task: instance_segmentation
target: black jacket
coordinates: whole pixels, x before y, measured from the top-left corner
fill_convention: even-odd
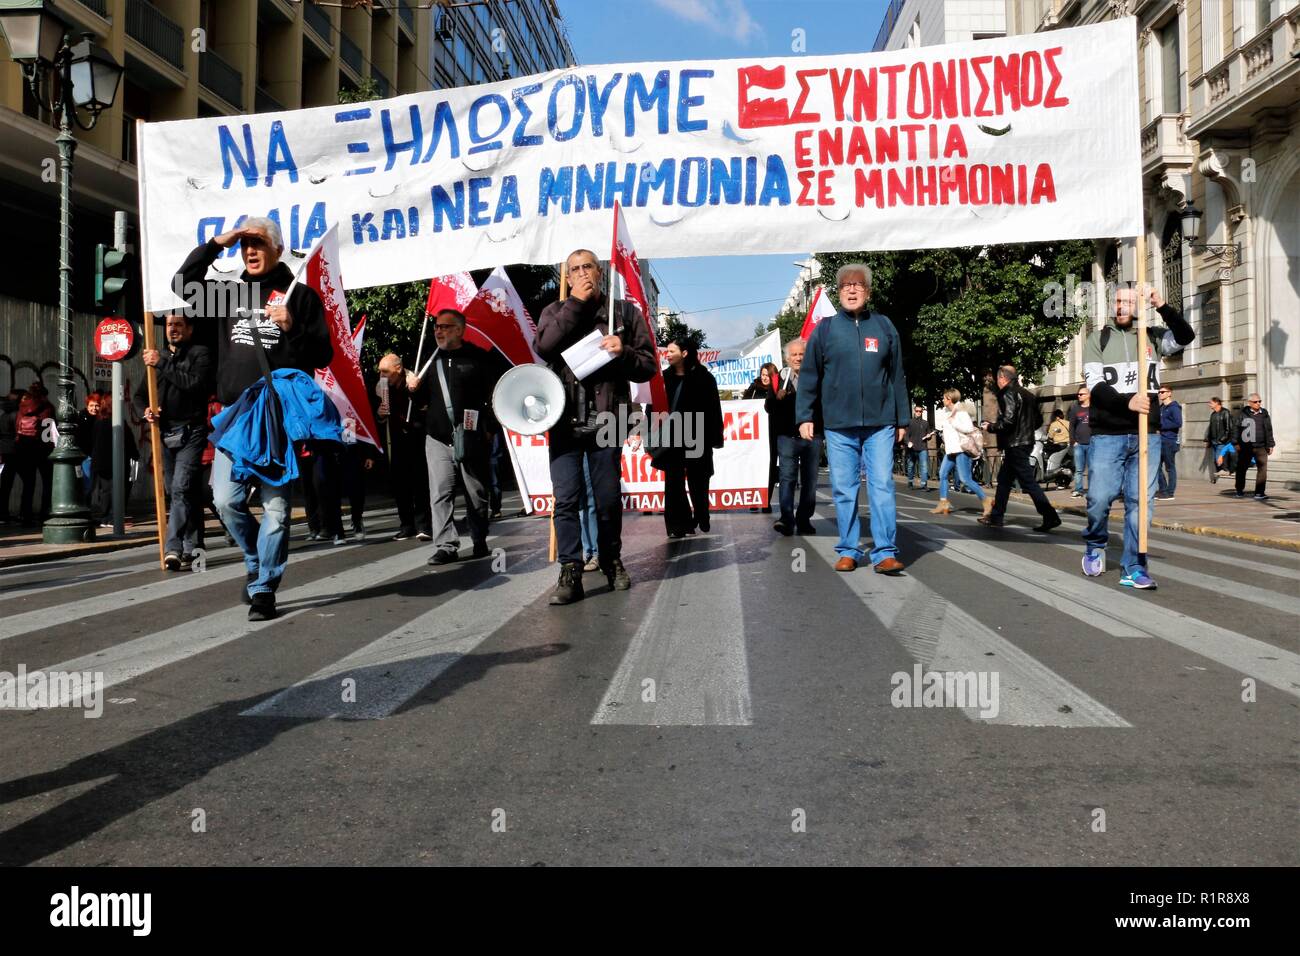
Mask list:
[[[161,427],[164,431],[172,427],[183,425],[205,425],[208,399],[213,392],[215,383],[210,353],[206,346],[190,343],[180,344],[174,354],[165,346],[159,350],[160,360],[156,367],[159,406],[161,410]],[[148,405],[147,371],[133,395],[135,408],[142,416]]]
[[[926,450],[927,444],[926,436],[934,430],[926,419],[913,417],[907,424],[904,439],[904,448],[910,441],[911,445],[910,450],[918,452]]]
[[[489,443],[485,439],[486,434],[496,431],[498,426],[493,416],[491,405],[492,393],[502,372],[501,362],[482,348],[464,342],[459,349],[448,351],[439,351],[425,373],[413,398],[417,407],[426,405],[425,430],[428,436],[449,445],[453,439],[453,423],[447,416],[446,405],[437,369],[440,364],[448,383],[456,425],[463,422],[464,412],[468,410],[478,411],[478,427],[472,432],[466,431],[466,450],[487,450]]]
[[[0,395],[0,456],[7,456],[15,453],[17,440],[17,422],[18,402]],[[0,502],[0,506],[7,506],[8,502]]]
[[[1219,411],[1212,412],[1208,423],[1205,438],[1207,442],[1216,446],[1235,440],[1236,434],[1236,424],[1230,411],[1225,407],[1221,407]]]
[[[1244,446],[1273,448],[1275,444],[1270,415],[1262,406],[1258,413],[1252,413],[1247,405],[1237,420],[1234,438],[1236,444]]]
[[[724,443],[723,419],[717,383],[711,371],[697,364],[680,377],[670,368],[664,375],[669,407],[682,416],[694,416],[694,421],[703,423],[703,435],[692,435],[694,441],[698,442],[701,452],[700,458],[688,459],[693,462],[705,462],[709,475],[713,474],[712,459],[713,449],[722,447]],[[685,464],[682,456],[671,462],[674,466]]]
[[[1005,447],[1033,445],[1034,434],[1040,424],[1040,417],[1034,396],[1018,384],[1010,383],[1007,387],[996,392],[999,411],[997,420],[991,423],[988,430],[999,436],[999,444]]]
[[[771,387],[762,385],[761,376],[749,385],[742,394],[742,400],[766,400],[773,396],[776,392]]]
[[[631,406],[630,382],[649,382],[658,368],[657,348],[645,320],[635,306],[626,301],[618,301],[616,312],[615,333],[622,339],[623,349],[619,356],[594,372],[581,382],[582,390],[588,394],[588,407],[596,411],[617,413],[620,406]],[[607,298],[603,295],[585,302],[574,297],[552,303],[544,309],[539,320],[534,347],[536,352],[561,379],[565,386],[567,399],[565,415],[555,430],[563,431],[573,416],[585,417],[574,406],[579,391],[577,381],[560,354],[598,327],[607,333],[609,328]]]
[[[87,427],[88,431],[87,446],[82,449],[91,457],[92,473],[95,477],[112,479],[112,436],[113,426],[111,418],[95,418],[88,421]],[[129,425],[123,424],[124,446],[124,459],[127,463],[140,457],[133,430]]]
[[[224,250],[212,240],[194,249],[177,272],[189,314],[197,319],[218,320],[218,349],[217,396],[224,406],[233,404],[242,391],[262,376],[247,318],[238,313],[251,309],[265,310],[269,298],[277,292],[282,299],[294,276],[283,260],[267,274],[254,280],[244,271],[241,282],[204,279],[209,267]],[[300,282],[286,303],[293,322],[287,334],[262,314],[256,326],[265,345],[270,369],[295,368],[311,376],[316,369],[326,368],[333,359],[333,348],[321,301],[315,290]],[[245,301],[251,287],[258,290],[257,302]]]

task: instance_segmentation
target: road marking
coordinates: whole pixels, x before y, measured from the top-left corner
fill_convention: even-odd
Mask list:
[[[1141,636],[1159,638],[1295,696],[1300,698],[1300,655],[1150,602],[1137,593],[1124,599],[1115,594],[1112,585],[1073,575],[965,535],[955,528],[942,529],[925,522],[908,522],[910,529],[930,543],[930,551],[948,560],[960,563],[962,567],[1057,607],[1074,603],[1074,610],[1067,612],[1114,636],[1130,636],[1134,628]]]
[[[998,713],[986,718],[976,705],[959,708],[972,720],[999,725],[1045,727],[1132,727],[1129,722],[911,575],[890,576],[876,575],[865,565],[858,572],[837,575],[859,598],[864,605],[928,672],[978,673],[993,671],[998,674]],[[808,540],[808,545],[832,568],[839,555],[834,552],[835,542],[821,537]],[[881,688],[882,695],[893,688]]]
[[[369,562],[287,590],[276,597],[281,614],[274,622],[249,622],[247,608],[242,604],[74,659],[42,668],[46,672],[91,672],[102,675],[102,687],[112,687],[160,668],[186,659],[268,628],[281,621],[425,566],[427,553],[420,549],[403,551],[384,560]],[[7,689],[4,681],[0,681],[0,694]],[[57,706],[66,706],[69,701],[64,700]]]
[[[652,725],[659,726],[752,725],[752,708],[746,651],[742,632],[743,612],[735,542],[728,533],[729,522],[719,522],[712,537],[683,539],[672,545],[673,555],[665,563],[665,575],[591,720],[591,724]]]
[[[241,716],[263,716],[309,718],[382,719],[390,715],[554,586],[556,571],[536,550],[517,568],[513,568],[505,578],[495,577],[490,590],[470,589],[417,617],[376,640],[243,712]],[[343,679],[355,679],[353,703],[343,702]]]

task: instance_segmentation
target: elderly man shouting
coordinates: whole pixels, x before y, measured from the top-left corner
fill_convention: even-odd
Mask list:
[[[852,572],[865,557],[860,540],[859,500],[863,468],[867,476],[872,542],[870,560],[876,573],[892,574],[903,570],[896,545],[896,511],[892,472],[895,443],[901,442],[910,414],[899,336],[890,319],[867,308],[871,293],[871,269],[861,262],[843,265],[836,274],[840,311],[817,325],[810,337],[798,384],[796,414],[801,439],[813,440],[815,416],[819,410],[824,422],[831,482],[839,532],[837,571]]]

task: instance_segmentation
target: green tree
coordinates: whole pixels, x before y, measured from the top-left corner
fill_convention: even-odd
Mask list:
[[[1063,359],[1066,348],[1083,323],[1082,315],[1053,317],[1045,308],[1051,283],[1064,284],[1067,275],[1082,276],[1092,260],[1092,244],[1079,241],[901,251],[817,254],[821,281],[838,305],[833,285],[836,270],[845,263],[862,260],[873,272],[871,308],[889,316],[899,331],[903,343],[905,375],[914,398],[932,405],[944,388],[957,387],[966,395],[979,395],[993,369],[1006,362],[1014,363],[1025,381],[1038,381]]]
[[[695,345],[697,350],[708,348],[706,334],[703,330],[694,328],[683,322],[679,312],[667,313],[665,325],[655,331],[661,347],[680,336],[684,336]]]

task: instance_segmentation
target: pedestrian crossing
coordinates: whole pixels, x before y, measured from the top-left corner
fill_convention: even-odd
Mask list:
[[[823,507],[818,537],[788,539],[773,535],[768,519],[739,512],[716,515],[712,533],[667,543],[658,518],[625,521],[627,563],[655,554],[654,574],[635,577],[645,610],[626,634],[617,662],[590,683],[589,723],[596,726],[751,727],[765,725],[765,709],[751,672],[756,642],[774,639],[753,607],[756,594],[802,613],[804,641],[817,641],[822,611],[849,609],[863,641],[887,635],[926,673],[998,672],[1001,695],[995,716],[967,702],[944,701],[975,724],[1009,728],[1132,728],[1136,718],[1122,713],[1098,691],[1086,667],[1058,674],[1015,635],[999,633],[986,608],[959,606],[919,573],[887,578],[869,573],[836,574],[832,510]],[[204,668],[204,654],[239,641],[265,641],[287,622],[328,605],[380,600],[373,590],[427,571],[429,548],[389,545],[378,530],[368,543],[293,551],[277,621],[249,622],[243,605],[229,606],[56,661],[29,659],[41,652],[32,639],[52,629],[74,627],[92,642],[96,623],[120,614],[146,617],[151,604],[243,580],[243,563],[235,559],[200,574],[158,576],[151,552],[71,563],[37,565],[0,583],[0,698],[19,662],[5,647],[21,645],[26,671],[96,672],[110,689],[174,668]],[[379,720],[400,717],[404,705],[503,635],[576,610],[546,606],[557,568],[545,560],[546,524],[532,519],[495,523],[493,543],[509,557],[504,570],[483,559],[473,585],[390,623],[379,637],[359,631],[336,661],[313,665],[241,712],[241,717]],[[923,551],[909,572],[930,566],[1009,591],[1112,639],[1166,642],[1191,656],[1300,698],[1300,654],[1198,617],[1195,611],[1132,595],[1117,598],[1114,583],[1084,579],[1061,550],[1079,545],[1063,541],[1033,553],[988,540],[964,515],[935,521],[900,500],[900,532]],[[1300,617],[1287,563],[1222,555],[1214,543],[1159,542],[1181,582],[1213,599],[1223,580],[1198,568],[1227,560],[1260,577],[1255,584],[1233,584],[1239,596]],[[806,571],[791,569],[790,548],[802,548],[812,560]],[[31,600],[64,595],[73,599],[25,610]],[[574,641],[607,639],[591,628],[571,635]]]

